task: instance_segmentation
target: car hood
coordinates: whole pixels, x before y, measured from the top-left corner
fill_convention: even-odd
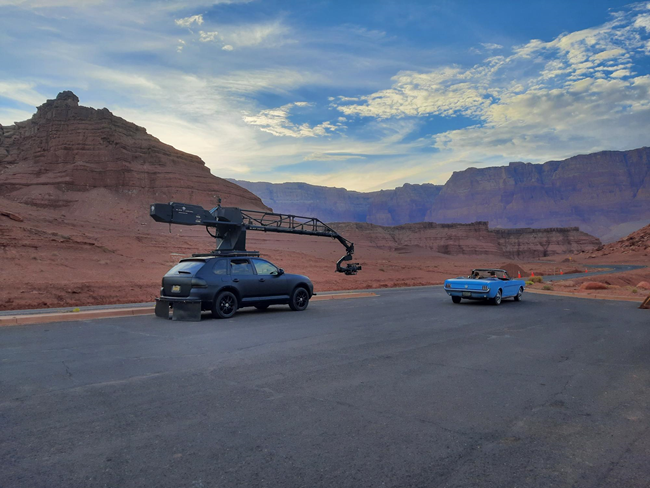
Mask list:
[[[306,282],[311,283],[311,280],[307,277],[303,275],[285,273],[284,276],[285,276],[289,279],[297,280]]]

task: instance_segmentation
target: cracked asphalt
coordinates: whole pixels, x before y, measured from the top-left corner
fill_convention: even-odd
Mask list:
[[[525,294],[523,302],[504,301],[500,308],[475,302],[453,305],[440,287],[379,291],[380,297],[311,303],[306,312],[291,312],[286,306],[237,314],[232,320],[179,323],[147,316],[0,328],[0,487],[357,487],[576,487],[650,487],[650,311],[636,309],[638,304]]]

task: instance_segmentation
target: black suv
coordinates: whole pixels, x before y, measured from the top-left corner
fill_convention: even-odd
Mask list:
[[[285,274],[284,270],[259,257],[212,257],[196,257],[183,259],[163,277],[160,301],[170,303],[173,309],[175,301],[178,305],[190,302],[201,303],[201,310],[212,310],[214,317],[231,318],[239,308],[253,306],[261,310],[275,304],[287,304],[295,311],[305,310],[313,293],[313,285],[309,278],[299,275]]]

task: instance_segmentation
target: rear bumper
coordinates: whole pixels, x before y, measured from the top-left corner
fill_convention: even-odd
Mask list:
[[[156,317],[181,321],[201,321],[201,315],[202,303],[200,299],[187,297],[186,298],[176,297],[161,297],[156,299],[155,312]],[[170,308],[172,313],[170,318]]]
[[[471,291],[465,290],[461,290],[445,289],[445,290],[449,296],[458,297],[469,299],[486,299],[490,298],[490,291],[479,291],[475,290]],[[469,293],[469,296],[466,294]]]

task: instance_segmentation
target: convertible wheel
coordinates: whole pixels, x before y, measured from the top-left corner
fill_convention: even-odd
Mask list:
[[[500,305],[502,300],[502,290],[498,290],[497,294],[496,295],[492,300],[492,303],[495,305]]]
[[[518,292],[516,296],[514,298],[515,301],[520,301],[522,298],[523,293],[523,289],[524,288],[520,287]]]
[[[453,303],[457,304],[461,303],[461,297],[454,296],[450,297],[452,298]]]
[[[305,288],[301,287],[297,287],[292,293],[289,305],[292,310],[297,311],[302,311],[306,309],[308,305],[309,301],[309,293]]]
[[[237,311],[238,305],[236,296],[230,291],[224,291],[218,295],[216,299],[213,303],[212,311],[214,316],[223,319],[231,318],[235,313]]]
[[[255,308],[261,311],[265,310],[270,306],[267,304],[258,304],[260,305],[255,305]]]

